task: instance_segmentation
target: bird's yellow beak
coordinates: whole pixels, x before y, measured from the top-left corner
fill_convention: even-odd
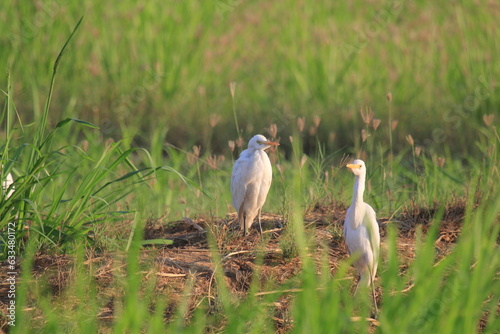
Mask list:
[[[363,166],[360,164],[347,164],[346,167],[352,170],[355,169],[359,169]]]
[[[268,141],[257,141],[257,143],[265,145],[276,146],[280,145],[279,143]]]

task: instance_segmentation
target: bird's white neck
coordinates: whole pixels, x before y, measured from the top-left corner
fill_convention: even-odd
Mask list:
[[[364,175],[360,175],[355,177],[354,189],[353,193],[352,202],[353,207],[356,203],[363,203],[363,198],[365,187],[365,180],[366,176]]]

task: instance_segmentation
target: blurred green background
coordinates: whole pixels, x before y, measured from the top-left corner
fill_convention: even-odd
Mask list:
[[[290,148],[288,136],[297,130],[297,118],[305,117],[303,133],[305,153],[314,152],[318,139],[330,151],[353,148],[361,142],[361,130],[365,127],[359,110],[373,110],[374,118],[382,120],[377,130],[385,134],[378,139],[387,144],[390,124],[394,119],[393,146],[396,151],[408,146],[404,137],[411,133],[416,145],[432,153],[449,153],[458,157],[475,155],[479,127],[484,127],[483,115],[498,114],[500,103],[497,80],[500,74],[500,25],[500,5],[495,1],[455,1],[440,3],[428,1],[361,1],[339,2],[232,0],[208,1],[3,1],[0,5],[0,64],[11,73],[13,101],[23,123],[34,121],[43,108],[55,57],[80,16],[85,15],[84,21],[59,68],[49,120],[53,124],[65,117],[80,118],[100,126],[101,140],[124,138],[127,143],[150,148],[153,140],[166,141],[180,147],[202,144],[202,151],[227,152],[227,142],[238,138],[233,111],[233,102],[242,136],[246,142],[254,133],[270,134],[267,129],[275,123],[285,151]],[[229,82],[236,82],[234,102],[230,95]],[[392,102],[385,96],[391,92]]]

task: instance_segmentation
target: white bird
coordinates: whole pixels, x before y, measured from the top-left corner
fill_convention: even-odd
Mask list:
[[[354,265],[360,276],[359,285],[367,287],[372,285],[372,293],[376,310],[378,313],[375,297],[375,293],[373,284],[377,270],[380,247],[380,240],[379,227],[376,218],[376,214],[372,207],[363,201],[363,196],[365,188],[366,170],[365,163],[359,159],[350,164],[345,165],[352,171],[355,176],[354,191],[351,205],[347,212],[344,224],[344,238],[350,255],[356,257]]]
[[[2,183],[2,194],[7,198],[9,198],[12,194],[14,191],[14,187],[13,187],[9,190],[9,188],[14,182],[13,178],[11,174],[12,173],[8,173]],[[8,191],[7,193],[7,189]]]
[[[242,152],[234,165],[231,180],[232,204],[237,211],[239,224],[245,235],[247,234],[257,214],[261,234],[262,230],[260,219],[261,209],[265,202],[272,180],[272,167],[268,155],[263,151],[271,146],[279,145],[279,143],[269,141],[262,135],[257,134],[249,141],[248,148]]]

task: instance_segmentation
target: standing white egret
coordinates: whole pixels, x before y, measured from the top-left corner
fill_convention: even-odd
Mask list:
[[[363,196],[365,188],[366,170],[364,162],[358,159],[351,164],[345,166],[350,169],[355,176],[354,190],[352,203],[348,210],[344,224],[344,237],[350,255],[358,258],[354,261],[354,265],[360,276],[359,285],[368,287],[371,283],[372,287],[372,293],[374,301],[375,309],[378,312],[373,284],[378,266],[378,261],[380,246],[380,240],[379,227],[376,218],[376,214],[372,207],[363,201]]]
[[[261,209],[265,202],[272,180],[272,167],[268,155],[263,151],[271,146],[279,145],[279,143],[269,141],[262,135],[257,134],[249,141],[248,148],[242,152],[234,165],[232,173],[231,181],[232,203],[238,213],[238,220],[241,228],[246,236],[257,214],[261,234],[262,231],[260,219]]]

